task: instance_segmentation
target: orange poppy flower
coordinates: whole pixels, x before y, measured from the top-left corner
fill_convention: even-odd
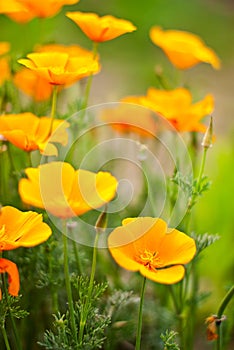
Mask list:
[[[183,88],[179,88],[172,90],[162,90],[153,88],[149,88],[145,97],[141,97],[139,103],[146,107],[147,107],[158,113],[168,120],[177,130],[181,132],[192,131],[197,131],[206,132],[206,126],[200,123],[200,120],[211,113],[214,108],[214,101],[213,96],[209,94],[202,100],[196,103],[192,103],[192,96],[189,90]]]
[[[43,18],[51,17],[57,14],[61,9],[64,5],[71,5],[75,4],[79,2],[79,0],[39,0],[41,1],[35,0],[17,0],[17,2],[20,6],[21,4],[24,10],[25,8],[27,12],[31,14],[32,18],[34,17]],[[19,21],[19,16],[18,19]]]
[[[39,149],[41,153],[45,153],[47,155],[56,155],[57,151],[56,147],[51,142],[57,142],[63,145],[66,145],[68,141],[68,135],[66,129],[70,125],[66,121],[54,119],[51,132],[51,118],[45,117],[40,117],[40,118],[29,112],[25,113],[4,115],[0,117],[0,132],[6,139],[17,147],[26,151],[31,151]]]
[[[9,52],[10,50],[10,43],[8,42],[0,42],[0,55],[3,55]]]
[[[40,166],[37,168],[27,168],[25,172],[28,178],[21,179],[19,185],[19,193],[24,203],[40,208],[44,208],[53,215],[62,218],[68,218],[86,213],[88,211],[100,207],[111,200],[115,196],[117,185],[117,180],[109,172],[98,172],[97,174],[83,169],[75,170],[69,163],[57,162],[51,162]]]
[[[101,17],[94,13],[72,12],[67,12],[66,16],[75,22],[80,28],[88,38],[95,42],[102,42],[106,41],[111,40],[122,35],[126,33],[132,32],[136,30],[136,27],[129,21],[123,19],[119,19],[109,15]]]
[[[1,258],[0,259],[0,273],[7,273],[8,275],[8,291],[10,295],[14,296],[18,296],[19,288],[20,288],[19,275],[18,269],[15,263],[14,263],[7,259]],[[0,288],[0,301],[2,298],[2,293]]]
[[[13,80],[15,86],[31,97],[37,102],[42,101],[48,100],[51,97],[53,89],[52,85],[48,83],[48,81],[43,78],[38,76],[35,72],[30,70],[26,68],[23,68],[14,75]]]
[[[173,65],[179,69],[187,69],[192,67],[202,62],[209,63],[216,69],[220,69],[220,60],[212,49],[206,46],[204,42],[196,35],[188,32],[176,30],[164,30],[158,26],[153,26],[150,31],[150,37],[153,43],[160,47],[164,52]]]
[[[145,277],[156,282],[164,284],[173,284],[178,282],[184,277],[185,269],[183,265],[189,263],[193,258],[196,252],[196,248],[195,241],[183,233],[175,229],[168,229],[166,224],[162,219],[147,217],[140,217],[138,218],[130,218],[123,220],[121,227],[117,227],[108,237],[108,247],[112,256],[119,266],[127,270],[134,271],[138,271]]]
[[[21,247],[32,247],[37,245],[45,241],[49,238],[52,233],[50,228],[47,224],[42,221],[42,215],[31,211],[23,212],[13,207],[9,206],[1,207],[0,214],[0,251],[8,250],[12,250]]]
[[[157,124],[152,115],[151,111],[145,108],[140,107],[136,105],[131,104],[125,104],[121,103],[114,108],[104,109],[101,115],[101,119],[112,126],[116,130],[125,133],[133,132],[138,134],[144,137],[154,137],[157,129]]]
[[[27,59],[21,59],[17,61],[37,73],[37,75],[43,78],[53,85],[58,85],[71,84],[78,80],[79,80],[92,74],[97,73],[100,69],[99,63],[96,59],[90,58],[84,56],[76,57],[70,57],[68,54],[60,52],[42,52],[38,53],[32,53],[27,55]]]

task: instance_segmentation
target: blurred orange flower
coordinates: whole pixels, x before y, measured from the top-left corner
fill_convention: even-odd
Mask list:
[[[206,46],[204,42],[195,34],[183,31],[175,30],[164,30],[158,26],[153,26],[150,31],[150,37],[153,43],[160,47],[174,66],[180,69],[187,69],[192,67],[202,62],[209,63],[216,69],[220,69],[220,61],[218,57],[212,49]]]
[[[195,241],[183,233],[175,229],[168,229],[166,224],[162,219],[147,217],[140,217],[136,218],[130,218],[123,220],[121,227],[117,227],[108,237],[108,247],[112,256],[119,266],[127,270],[134,271],[138,271],[145,277],[156,282],[164,284],[173,284],[178,282],[184,277],[185,269],[183,265],[189,263],[195,255],[196,251]]]
[[[30,96],[36,101],[43,101],[47,100],[51,97],[53,89],[52,85],[48,83],[48,81],[43,78],[39,76],[33,71],[26,68],[23,68],[14,75],[13,79],[15,86],[21,90],[26,94]]]
[[[152,115],[152,112],[148,109],[140,107],[139,104],[120,103],[114,108],[108,108],[104,109],[101,115],[101,119],[113,128],[118,131],[126,133],[133,132],[138,134],[144,137],[154,137],[156,133],[157,128],[157,124]]]
[[[10,43],[8,42],[0,42],[0,55],[3,55],[9,52],[10,50]]]
[[[53,120],[52,131],[51,130],[51,118],[45,117],[40,117],[40,118],[29,112],[24,113],[4,115],[0,117],[0,133],[9,141],[17,147],[27,152],[39,149],[41,153],[45,153],[47,155],[56,155],[57,151],[56,147],[51,142],[57,142],[63,145],[66,145],[68,141],[68,135],[66,129],[69,127],[69,123],[65,121],[56,119]]]
[[[15,249],[21,247],[32,247],[37,245],[45,241],[49,238],[52,233],[51,229],[47,224],[42,221],[42,215],[31,211],[23,212],[13,207],[9,206],[1,207],[0,214],[0,251],[9,250]]]
[[[22,4],[17,0],[11,0],[3,1],[4,0],[0,1],[0,13],[3,14],[13,13],[17,12],[21,12],[25,11],[26,12],[27,10],[23,4]]]
[[[126,33],[132,32],[136,30],[136,27],[129,21],[123,19],[119,19],[112,16],[108,15],[101,17],[94,13],[72,12],[67,12],[66,16],[75,22],[80,28],[88,38],[95,42],[102,42],[106,41],[111,40],[122,35]]]
[[[25,172],[28,178],[20,180],[19,187],[19,193],[24,203],[40,208],[44,208],[53,215],[62,218],[68,218],[86,213],[87,211],[98,208],[111,200],[115,196],[117,185],[117,180],[109,172],[98,172],[97,174],[83,169],[75,170],[69,163],[59,162],[51,162],[40,166],[37,168],[27,168]]]
[[[79,0],[39,0],[41,1],[35,0],[7,0],[6,3],[10,3],[7,5],[0,5],[0,13],[4,13],[8,15],[12,19],[18,22],[22,22],[23,23],[29,21],[35,17],[42,18],[52,17],[58,13],[64,5],[71,5],[75,4],[79,2]]]
[[[214,101],[213,96],[209,94],[202,100],[196,103],[192,103],[192,96],[189,90],[183,88],[179,88],[172,90],[162,90],[153,88],[149,88],[145,97],[141,96],[138,100],[138,103],[153,110],[155,112],[160,114],[170,122],[177,130],[182,132],[189,131],[197,131],[206,132],[206,126],[200,123],[200,120],[211,113],[214,108]]]
[[[8,275],[8,291],[10,295],[14,296],[18,296],[19,288],[20,290],[19,273],[16,264],[7,259],[1,258],[0,259],[0,273],[7,273]],[[2,298],[2,293],[0,288],[0,301]]]
[[[69,45],[69,46],[58,44],[45,44],[47,45],[39,46],[36,49],[37,52],[56,52],[65,53],[69,55],[69,57],[78,57],[83,56],[91,58],[93,58],[93,52],[82,47],[78,45]]]
[[[100,68],[98,61],[95,59],[83,56],[77,57],[69,57],[68,53],[56,52],[41,52],[39,53],[32,53],[27,55],[27,59],[19,59],[18,62],[30,69],[34,71],[41,77],[47,80],[50,84],[55,85],[61,85],[74,83],[74,82],[90,75],[98,72]]]

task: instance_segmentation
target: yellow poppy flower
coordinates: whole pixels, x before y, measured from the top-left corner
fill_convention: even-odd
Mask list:
[[[124,104],[120,103],[116,108],[108,108],[104,109],[101,115],[101,119],[113,128],[118,131],[123,133],[127,133],[132,132],[140,135],[144,137],[154,137],[156,133],[157,128],[157,124],[152,115],[151,116],[152,112],[148,109],[137,106],[137,104]]]
[[[3,1],[4,0],[0,1],[0,13],[3,14],[13,13],[17,12],[21,12],[25,11],[26,12],[27,10],[23,4],[22,4],[17,0],[11,0]]]
[[[189,90],[183,88],[179,88],[172,90],[162,90],[153,88],[149,88],[145,97],[141,96],[139,100],[138,98],[138,103],[153,110],[154,112],[158,113],[163,117],[169,121],[177,130],[181,132],[192,131],[198,131],[205,132],[206,126],[200,123],[201,119],[213,112],[214,106],[214,101],[213,96],[209,94],[205,96],[205,98],[196,103],[192,103],[192,96]]]
[[[83,56],[91,58],[93,58],[93,52],[82,47],[78,45],[69,45],[69,46],[58,44],[46,44],[48,45],[38,46],[36,49],[37,52],[56,52],[65,53],[69,55],[69,57],[78,57]]]
[[[37,245],[45,241],[49,238],[52,233],[50,228],[47,224],[42,221],[42,215],[31,211],[23,212],[13,207],[9,206],[1,207],[0,214],[0,251],[8,250],[12,250],[21,247],[32,247]]]
[[[160,47],[174,66],[180,69],[187,69],[192,67],[202,62],[209,63],[216,69],[220,69],[220,61],[218,57],[212,49],[206,46],[204,42],[195,34],[183,31],[175,30],[164,30],[158,26],[153,26],[150,31],[150,37],[153,43]]]
[[[57,142],[63,145],[66,145],[68,141],[68,135],[66,129],[70,126],[66,121],[54,119],[51,132],[51,118],[45,117],[40,117],[40,118],[29,112],[25,113],[4,115],[5,116],[0,116],[0,132],[6,139],[17,147],[26,151],[31,151],[39,149],[41,153],[46,152],[46,155],[56,155],[57,151],[56,147],[51,142]]]
[[[84,214],[90,210],[98,208],[111,200],[115,196],[117,185],[117,180],[109,172],[102,172],[94,173],[83,169],[75,170],[69,163],[57,162],[54,162],[41,165],[37,168],[27,168],[25,171],[27,178],[20,180],[19,187],[19,193],[24,203],[40,208],[44,208],[53,215],[62,218],[67,218]]]
[[[66,16],[75,22],[80,28],[88,38],[95,42],[102,42],[106,41],[111,40],[122,35],[126,33],[132,32],[136,30],[136,27],[129,21],[123,19],[119,19],[112,16],[108,15],[101,17],[94,13],[72,12],[67,12]]]
[[[47,100],[51,97],[53,89],[52,85],[48,83],[48,81],[43,78],[38,76],[35,72],[26,68],[24,68],[14,74],[13,81],[15,85],[15,86],[31,97],[36,101],[43,101]]]
[[[130,218],[123,220],[121,227],[117,227],[108,237],[108,247],[112,256],[119,266],[127,270],[134,271],[138,271],[145,277],[156,282],[164,284],[173,284],[178,282],[184,277],[185,269],[183,265],[189,263],[195,255],[196,251],[195,241],[183,233],[175,229],[168,229],[166,224],[162,219],[147,217],[141,217],[137,218]]]
[[[78,80],[98,72],[100,68],[98,61],[94,59],[83,56],[79,57],[69,57],[69,55],[65,53],[55,52],[41,52],[39,53],[32,53],[27,55],[27,59],[22,59],[18,60],[19,63],[34,71],[41,77],[47,80],[50,84],[54,85],[58,85],[71,84]]]
[[[9,260],[8,259],[0,258],[0,273],[7,273],[8,275],[8,291],[10,295],[14,296],[18,296],[19,288],[20,288],[19,275],[18,269],[16,265],[16,264]],[[0,300],[2,299],[2,295],[1,288],[0,289]]]

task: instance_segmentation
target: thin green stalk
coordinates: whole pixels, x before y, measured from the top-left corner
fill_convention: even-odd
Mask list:
[[[99,234],[97,231],[96,234],[94,244],[93,251],[92,266],[91,270],[89,286],[88,291],[88,297],[90,298],[92,294],[94,281],[95,274],[96,270],[97,254],[97,247],[99,238]]]
[[[82,109],[86,109],[88,104],[88,101],[90,93],[93,78],[93,74],[91,73],[88,78],[84,94],[84,100],[82,105]],[[97,55],[98,44],[97,42],[93,42],[93,59],[95,59]]]
[[[81,269],[81,265],[78,252],[77,247],[77,245],[75,241],[73,240],[72,239],[73,250],[75,258],[77,270],[78,275],[81,275],[82,274]]]
[[[54,84],[53,89],[52,99],[51,114],[50,113],[51,120],[49,134],[50,135],[51,135],[53,127],[53,122],[55,118],[56,112],[57,101],[58,87],[59,86],[55,85]]]
[[[92,295],[94,280],[96,268],[97,254],[97,248],[99,236],[99,233],[97,229],[96,233],[93,250],[93,254],[91,271],[89,284],[87,297],[83,310],[80,321],[79,338],[79,344],[82,344],[84,331],[85,325],[86,325],[89,308],[89,305]]]
[[[10,306],[8,297],[8,293],[6,284],[5,275],[2,275],[2,281],[4,293],[6,298],[6,302],[8,307],[8,311],[11,322],[14,335],[16,344],[16,349],[18,350],[22,350],[21,342],[15,322],[14,318],[12,314]]]
[[[138,317],[138,323],[137,328],[136,341],[135,350],[140,350],[141,342],[142,324],[143,305],[144,301],[145,288],[146,282],[146,277],[144,277],[143,280],[141,290],[140,301]]]
[[[217,319],[222,321],[222,319],[224,311],[228,304],[231,300],[234,295],[234,284],[229,290],[221,302],[221,303],[219,307],[217,315]],[[222,350],[222,322],[219,322],[221,323],[217,325],[217,331],[218,337],[216,341],[216,350]]]
[[[5,344],[6,348],[6,350],[11,350],[11,349],[8,339],[6,331],[4,326],[2,326],[1,329]]]
[[[71,288],[69,271],[68,254],[68,248],[66,232],[66,220],[63,220],[63,226],[64,230],[63,235],[63,243],[64,263],[64,271],[66,288],[68,301],[69,310],[70,314],[70,318],[72,333],[75,343],[78,344],[77,337],[77,332],[75,318],[75,314],[73,304],[72,292]]]

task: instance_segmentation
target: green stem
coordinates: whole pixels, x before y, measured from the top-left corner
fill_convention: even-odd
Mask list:
[[[93,78],[93,74],[90,74],[87,80],[87,82],[84,95],[84,100],[82,105],[82,109],[86,109],[88,104],[88,101],[90,93]],[[95,59],[97,55],[98,44],[97,42],[93,42],[93,59]]]
[[[53,126],[53,122],[55,118],[57,102],[58,86],[59,85],[54,85],[53,88],[52,100],[51,113],[50,115],[51,119],[49,134],[50,135],[52,134]]]
[[[218,310],[217,317],[218,320],[222,318],[224,311],[228,304],[231,300],[234,294],[234,284],[229,290],[221,302],[221,303]],[[216,350],[221,350],[222,348],[222,331],[221,327],[222,325],[222,321],[221,323],[217,325],[217,333],[218,337],[216,343]]]
[[[196,187],[197,191],[201,190],[200,189],[200,186],[202,178],[204,171],[206,161],[206,157],[208,148],[205,148],[204,146],[203,150],[203,154],[200,168],[199,175],[198,175]]]
[[[85,325],[86,325],[89,308],[89,306],[92,295],[94,280],[96,268],[97,254],[97,248],[99,236],[98,230],[96,233],[93,250],[92,266],[91,271],[89,284],[87,298],[84,306],[83,311],[81,315],[80,323],[79,336],[79,344],[82,344],[83,339],[84,329]]]
[[[234,294],[234,284],[227,293],[223,299],[218,310],[217,317],[220,318],[221,318],[225,309],[232,298]]]
[[[141,342],[142,323],[142,321],[143,306],[145,290],[146,281],[146,277],[144,277],[143,280],[141,290],[140,303],[139,308],[138,319],[137,332],[136,339],[136,343],[135,350],[140,350]]]
[[[76,345],[77,343],[78,345],[77,338],[77,331],[76,326],[74,309],[73,304],[72,292],[71,288],[69,271],[68,256],[68,248],[66,232],[66,220],[63,220],[63,226],[64,230],[63,235],[63,243],[64,263],[64,270],[66,289],[67,293],[69,310],[70,314],[70,318],[72,334]]]
[[[2,281],[4,293],[6,298],[7,308],[8,306],[8,311],[11,322],[14,335],[16,343],[16,346],[17,350],[22,350],[21,342],[15,322],[15,321],[12,314],[10,306],[8,297],[8,293],[6,283],[5,277],[3,274],[2,279]]]
[[[91,270],[89,286],[88,291],[88,298],[91,298],[92,293],[93,289],[94,280],[96,268],[97,256],[97,248],[99,236],[99,234],[97,231],[96,234],[94,244],[93,251],[92,266]]]
[[[6,348],[6,350],[11,350],[11,349],[8,339],[6,331],[4,326],[2,326],[1,329],[3,336]]]

